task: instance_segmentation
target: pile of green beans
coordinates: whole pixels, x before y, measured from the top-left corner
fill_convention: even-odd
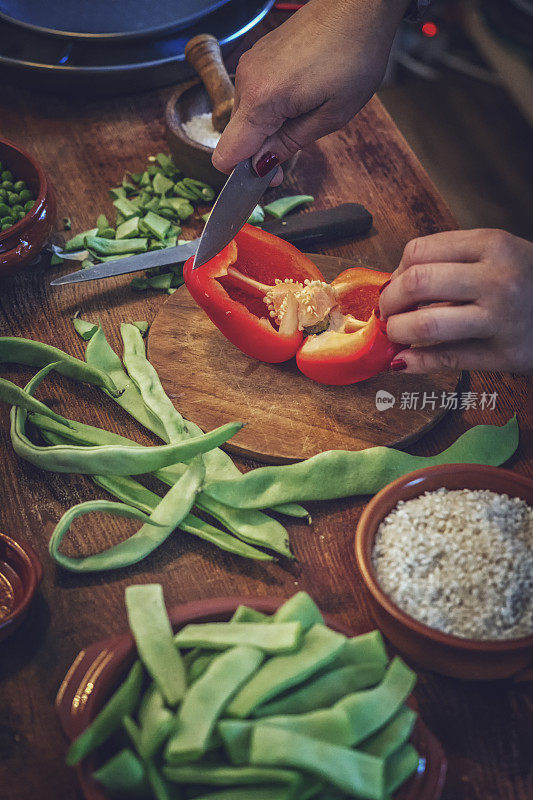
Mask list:
[[[147,323],[124,324],[120,327],[124,348],[122,361],[108,343],[101,326],[76,318],[75,327],[87,344],[84,362],[41,342],[11,337],[0,337],[0,362],[12,362],[41,368],[24,389],[0,378],[0,400],[11,404],[11,440],[17,455],[46,470],[87,474],[115,500],[96,500],[76,505],[61,517],[48,544],[51,557],[65,569],[81,572],[121,568],[141,561],[177,529],[205,540],[230,553],[252,559],[270,561],[279,556],[292,558],[287,528],[264,511],[272,510],[291,517],[308,518],[307,512],[298,502],[375,492],[400,475],[426,465],[459,462],[499,465],[511,457],[518,444],[518,425],[514,417],[504,426],[478,426],[467,431],[448,449],[433,457],[420,457],[380,446],[359,452],[329,451],[294,465],[254,469],[243,476],[228,454],[219,448],[241,428],[240,423],[229,423],[206,434],[194,423],[181,416],[163,390],[157,373],[146,357],[143,335]],[[97,386],[165,444],[146,447],[126,437],[58,415],[33,396],[40,383],[53,372]],[[142,521],[142,527],[130,538],[102,552],[79,558],[69,557],[61,551],[61,544],[73,521],[84,514],[101,511]],[[144,486],[132,476],[151,473],[167,491],[163,497]],[[26,435],[26,422],[32,422],[47,445],[36,444]],[[207,521],[194,513],[196,509],[209,517]]]
[[[126,606],[139,658],[95,719],[67,751],[67,763],[74,766],[94,751],[100,764],[92,776],[112,794],[169,800],[174,797],[216,800],[254,797],[287,800],[358,797],[369,800],[386,800],[418,768],[419,756],[410,741],[417,714],[405,704],[415,685],[415,675],[398,657],[389,662],[381,636],[377,631],[350,639],[327,628],[318,608],[306,592],[293,595],[272,617],[240,605],[229,622],[187,625],[173,637],[160,584],[127,587]],[[338,680],[339,671],[344,671],[344,682]]]
[[[0,231],[7,230],[24,217],[33,207],[35,203],[35,197],[32,191],[23,180],[18,180],[8,168],[0,162]]]
[[[112,199],[116,218],[113,224],[104,213],[99,215],[94,228],[79,233],[66,242],[62,252],[55,248],[52,264],[62,264],[65,257],[71,258],[78,251],[84,268],[90,268],[96,263],[125,257],[131,254],[173,247],[186,240],[179,238],[182,231],[182,223],[191,218],[197,205],[212,204],[216,192],[208,184],[190,177],[183,177],[170,156],[162,153],[149,157],[147,166],[142,172],[125,174],[120,186],[110,188],[109,193]],[[147,271],[143,277],[132,278],[131,285],[135,290],[159,289],[171,294],[183,283],[182,264],[169,265]]]

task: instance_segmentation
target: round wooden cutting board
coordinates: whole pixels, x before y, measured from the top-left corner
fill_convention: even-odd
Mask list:
[[[389,372],[352,386],[327,386],[313,382],[300,373],[294,361],[275,365],[259,362],[245,355],[224,338],[182,285],[164,304],[151,326],[148,339],[148,356],[159,375],[164,389],[184,417],[193,421],[206,431],[233,420],[243,421],[246,425],[225,447],[229,451],[271,463],[281,463],[307,458],[328,449],[358,450],[375,445],[404,445],[418,438],[433,426],[446,413],[441,394],[455,391],[460,375],[457,371],[424,376]],[[311,256],[328,281],[353,264],[349,259],[318,255]],[[395,401],[379,411],[376,404],[377,392],[391,394]],[[417,408],[406,408],[406,398],[417,395]]]

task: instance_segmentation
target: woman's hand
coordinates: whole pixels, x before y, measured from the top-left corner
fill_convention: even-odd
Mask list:
[[[410,241],[406,247],[398,269],[392,274],[390,283],[381,291],[380,308],[382,318],[387,320],[387,334],[391,340],[411,347],[398,353],[392,364],[392,369],[421,373],[444,369],[471,369],[533,372],[533,243],[499,230],[476,230],[444,232]]]
[[[408,0],[312,0],[279,27],[265,36],[241,57],[236,71],[235,102],[232,116],[213,155],[213,164],[219,170],[227,173],[240,161],[255,155],[254,164],[263,156],[264,174],[276,163],[275,159],[264,160],[265,154],[273,154],[279,163],[284,161],[306,145],[342,126],[366,104],[382,80],[394,34],[408,4]],[[282,172],[280,168],[275,183],[281,182]]]

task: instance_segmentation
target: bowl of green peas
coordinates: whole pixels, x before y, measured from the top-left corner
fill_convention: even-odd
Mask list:
[[[16,144],[0,137],[0,279],[13,274],[22,267],[35,260],[49,237],[55,218],[55,204],[50,184],[42,167],[31,155]]]

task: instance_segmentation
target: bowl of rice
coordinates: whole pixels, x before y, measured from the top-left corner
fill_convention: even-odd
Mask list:
[[[421,469],[401,477],[376,494],[364,510],[357,527],[355,542],[356,560],[367,590],[371,613],[382,632],[408,659],[420,666],[448,676],[471,680],[526,679],[533,677],[533,480],[505,469],[469,464],[452,464]]]

